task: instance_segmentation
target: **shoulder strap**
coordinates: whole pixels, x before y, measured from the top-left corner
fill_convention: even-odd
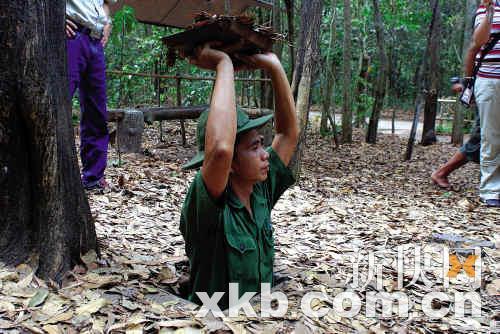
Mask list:
[[[491,34],[489,41],[486,43],[484,48],[480,51],[481,53],[480,59],[476,61],[473,72],[473,77],[475,77],[476,76],[483,61],[486,56],[494,47],[500,39],[500,33],[493,33],[495,34]]]

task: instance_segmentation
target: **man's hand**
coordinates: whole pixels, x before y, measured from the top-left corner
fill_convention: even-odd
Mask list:
[[[78,28],[76,24],[70,20],[68,19],[66,19],[66,31],[67,37],[72,38],[76,35],[76,32]]]
[[[216,70],[219,64],[224,61],[228,61],[232,63],[230,57],[225,53],[221,51],[211,48],[217,44],[214,42],[210,43],[205,43],[203,46],[196,48],[194,57],[189,57],[189,62],[194,65],[203,69],[212,70]]]
[[[270,52],[269,53],[250,55],[252,56],[240,55],[236,55],[235,57],[240,60],[244,62],[246,66],[250,69],[260,69],[264,70],[269,71],[277,66],[280,66],[281,64],[277,56],[274,53]]]
[[[464,88],[462,84],[460,83],[456,83],[452,85],[452,88],[451,88],[454,93],[458,93],[457,94],[462,92]]]
[[[103,31],[103,36],[101,40],[101,43],[103,47],[105,47],[109,39],[111,33],[112,27],[113,26],[109,23],[105,25]]]

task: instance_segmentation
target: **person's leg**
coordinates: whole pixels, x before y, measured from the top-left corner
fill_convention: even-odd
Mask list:
[[[496,201],[500,200],[500,80],[494,79],[490,79],[478,78],[475,88],[477,105],[479,109],[481,125],[481,136],[480,163],[481,169],[480,196],[483,201]]]
[[[90,188],[95,186],[104,180],[104,172],[106,167],[109,138],[107,123],[108,116],[106,105],[106,80],[104,51],[99,41],[91,39],[87,36],[89,40],[90,57],[86,73],[82,81],[80,91],[80,97],[82,113],[81,124],[81,141],[82,181],[85,187]]]
[[[462,166],[468,162],[467,156],[460,149],[443,165],[437,170],[432,173],[431,178],[433,182],[437,185],[442,188],[450,188],[451,186],[448,180],[448,176],[454,171]]]
[[[68,79],[69,89],[69,93],[71,98],[73,97],[75,92],[79,87],[82,73],[85,71],[86,66],[86,62],[83,48],[82,43],[83,42],[81,34],[77,32],[75,37],[72,38],[66,37],[67,63]]]
[[[480,156],[481,134],[481,130],[479,112],[477,106],[474,106],[476,112],[474,126],[470,134],[469,140],[467,142],[463,147],[463,151],[467,156],[468,161],[474,162],[478,164],[480,163]]]
[[[450,160],[449,160],[437,170],[432,173],[431,176],[432,181],[441,188],[450,188],[451,186],[449,182],[448,177],[451,173],[458,169],[470,161],[477,163],[479,163],[480,139],[480,122],[479,115],[476,109],[476,117],[474,127],[471,132],[469,140],[461,147],[459,151],[454,154]]]

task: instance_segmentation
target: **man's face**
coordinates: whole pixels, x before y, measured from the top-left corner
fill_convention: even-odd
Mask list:
[[[263,141],[263,137],[257,130],[253,129],[246,133],[242,134],[237,145],[236,144],[235,155],[232,164],[232,172],[238,177],[251,182],[261,182],[267,179],[269,168],[269,154],[264,148]]]

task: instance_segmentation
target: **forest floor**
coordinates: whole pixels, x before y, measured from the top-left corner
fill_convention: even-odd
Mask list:
[[[216,318],[195,318],[196,306],[174,295],[182,293],[181,283],[187,270],[183,239],[178,230],[180,208],[194,172],[185,172],[179,167],[195,153],[194,122],[187,122],[188,147],[181,147],[178,123],[165,123],[165,142],[160,143],[157,128],[147,127],[143,155],[123,155],[122,165],[118,166],[115,152],[111,149],[108,179],[115,189],[109,193],[89,195],[102,253],[101,260],[91,253],[82,257],[87,266],[76,267],[60,290],[50,289],[33,275],[33,269],[28,265],[11,268],[0,268],[0,332],[69,333],[138,333],[149,332],[172,333],[226,332],[243,333],[385,333],[488,332],[499,311],[499,210],[485,207],[478,201],[477,188],[479,174],[477,165],[469,164],[450,177],[455,187],[448,191],[439,189],[430,183],[429,174],[457,149],[443,142],[429,147],[416,146],[412,162],[402,162],[407,139],[382,134],[376,146],[365,144],[360,133],[356,133],[355,143],[334,149],[330,140],[310,133],[299,182],[285,193],[273,211],[276,255],[275,271],[282,282],[277,288],[286,294],[290,304],[286,314],[269,318],[247,316]],[[463,269],[455,277],[444,281],[450,258],[443,245],[461,249],[481,245],[482,268],[475,267],[480,287],[475,287]],[[395,314],[396,308],[367,303],[370,293],[377,291],[392,293],[398,291],[408,298],[409,314]],[[463,319],[453,316],[459,308],[455,298],[468,291],[478,291],[481,315],[472,317],[467,313]],[[423,313],[424,296],[433,291],[445,293],[451,300],[431,300],[432,309],[450,309],[442,319],[431,319]],[[313,300],[313,310],[328,311],[319,317],[304,313],[300,307],[301,298],[311,291],[324,292],[330,300]],[[353,311],[353,316],[342,316],[337,297],[347,296],[346,291],[351,293],[351,304],[344,306],[344,311]],[[461,264],[469,254],[463,250],[456,250]],[[369,274],[375,266],[382,272],[381,276]],[[483,243],[460,242],[460,236]],[[369,312],[388,311],[385,315],[371,316]],[[398,249],[403,268],[398,270]],[[456,239],[448,243],[442,239]]]

